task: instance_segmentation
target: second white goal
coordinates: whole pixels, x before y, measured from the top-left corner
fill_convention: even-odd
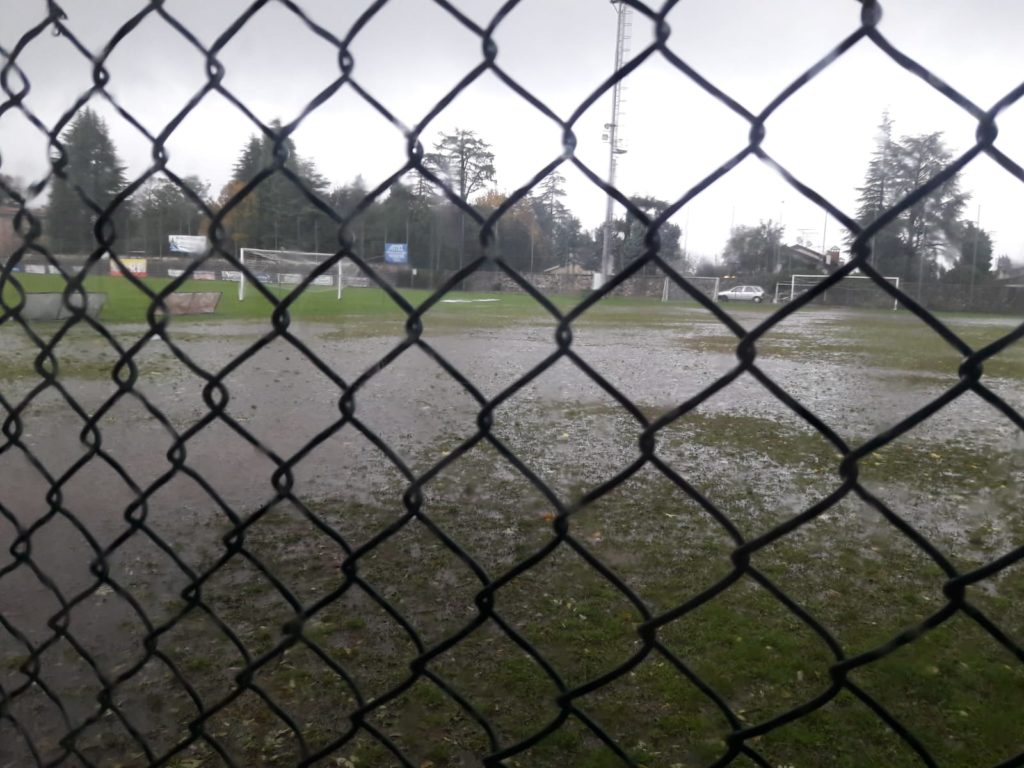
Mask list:
[[[318,267],[334,257],[334,253],[325,253],[246,248],[241,248],[239,254],[239,261],[259,283],[291,289],[305,281]],[[366,287],[371,283],[368,277],[351,259],[341,258],[337,264],[317,275],[305,288],[307,292],[327,290],[335,292],[338,299],[342,298],[344,287]],[[240,276],[238,297],[241,302],[245,299],[247,279],[243,271]]]

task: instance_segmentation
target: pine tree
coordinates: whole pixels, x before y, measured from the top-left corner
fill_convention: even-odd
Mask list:
[[[892,129],[893,123],[887,111],[883,113],[876,138],[876,147],[870,159],[865,177],[865,184],[857,190],[859,194],[857,214],[858,221],[870,222],[883,213],[893,201],[893,185],[891,177],[891,162],[896,153],[892,138]]]
[[[648,228],[628,210],[624,217],[614,221],[614,229],[622,235],[622,240],[617,239],[614,248],[619,271],[647,252],[646,237]],[[681,271],[686,271],[680,244],[682,231],[679,226],[667,220],[659,229],[660,246],[658,253],[661,258],[680,267]],[[665,201],[649,196],[632,196],[629,201],[653,220],[663,213],[669,204]],[[655,267],[645,267],[645,273],[649,270],[654,273]]]
[[[490,145],[478,137],[474,131],[456,128],[452,134],[443,134],[434,147],[435,151],[424,156],[424,165],[442,180],[446,186],[463,202],[468,202],[471,195],[480,190],[495,179],[494,155],[490,150]],[[458,268],[462,268],[465,258],[466,237],[465,214],[461,208],[459,212],[458,251]]]
[[[965,284],[973,281],[983,281],[992,277],[993,253],[993,242],[990,234],[973,221],[962,221],[952,244],[956,252],[956,260],[952,268],[945,274],[944,279],[949,282]]]
[[[960,190],[959,178],[955,176],[902,213],[873,237],[870,263],[881,272],[915,282],[936,278],[941,271],[940,256],[951,250],[955,236],[960,227],[960,216],[969,195]],[[901,137],[898,141],[892,138],[892,119],[884,112],[874,152],[867,166],[864,185],[858,188],[857,221],[863,226],[868,226],[887,210],[942,171],[952,161],[952,153],[945,145],[941,133]]]
[[[336,229],[330,219],[313,205],[297,185],[283,173],[277,171],[262,179],[228,218],[227,223],[236,245],[261,248],[308,251],[319,249],[321,241],[328,242],[333,251],[333,239],[327,235]],[[269,135],[249,137],[234,166],[232,178],[221,194],[221,205],[225,204],[263,171],[275,168],[274,141]],[[318,196],[324,196],[329,183],[317,170],[313,161],[300,156],[292,139],[287,137],[282,143],[286,156],[283,166],[297,177],[302,187]],[[270,126],[275,133],[281,132],[281,123],[275,120]]]
[[[75,119],[60,138],[67,158],[61,176],[55,176],[48,214],[48,228],[52,249],[59,253],[91,253],[99,245],[92,231],[98,215],[86,201],[103,210],[126,185],[125,166],[118,156],[104,120],[87,107]],[[123,205],[114,216],[115,232],[120,236],[124,236],[129,210]]]

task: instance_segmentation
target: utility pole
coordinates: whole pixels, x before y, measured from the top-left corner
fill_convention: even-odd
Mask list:
[[[611,122],[604,126],[608,132],[604,135],[609,144],[609,167],[608,184],[614,187],[618,154],[624,154],[626,150],[620,148],[618,144],[620,114],[623,85],[621,79],[614,84],[612,94],[612,109]],[[610,0],[618,16],[615,59],[615,72],[621,69],[629,47],[632,8],[619,0]],[[601,286],[610,278],[613,271],[611,248],[611,240],[614,206],[614,200],[609,194],[607,202],[603,236],[600,282]]]

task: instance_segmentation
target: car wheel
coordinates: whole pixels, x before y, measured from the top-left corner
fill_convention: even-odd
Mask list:
[[[753,298],[754,303],[761,303],[762,301],[762,297],[758,296]]]

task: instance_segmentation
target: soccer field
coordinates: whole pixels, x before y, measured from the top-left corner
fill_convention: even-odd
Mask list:
[[[341,321],[353,316],[402,319],[402,311],[381,288],[346,288],[340,301],[333,288],[306,289],[289,307],[290,315],[296,318]],[[274,305],[252,284],[247,284],[245,300],[238,300],[238,283],[223,281],[188,280],[177,290],[182,293],[215,291],[222,294],[216,313],[204,319],[213,320],[253,320],[269,318]],[[152,298],[122,277],[96,276],[85,279],[85,288],[88,292],[105,294],[108,300],[100,319],[105,322],[118,323],[145,322]],[[524,294],[503,293],[499,294],[456,292],[438,307],[458,312],[457,306],[474,304],[486,299],[486,303],[497,303],[487,314],[474,312],[482,317],[491,317],[494,322],[543,314],[540,304]],[[17,282],[29,293],[62,292],[67,284],[62,277],[54,275],[17,274]],[[431,291],[402,289],[397,292],[415,307],[431,295]],[[264,285],[266,291],[280,301],[285,300],[294,286],[271,285]],[[141,281],[154,295],[171,283],[171,279],[147,278]],[[610,303],[619,306],[657,306],[651,299],[613,299]],[[558,307],[569,308],[580,298],[554,297],[553,301]],[[4,298],[10,305],[16,301],[17,291],[9,283],[4,290]]]
[[[90,278],[87,289],[109,295],[100,319],[133,362],[125,367],[108,341],[81,324],[60,337],[56,350],[60,386],[39,387],[38,348],[15,322],[0,323],[0,414],[8,423],[0,440],[2,613],[19,632],[0,631],[0,686],[14,695],[14,717],[57,757],[60,737],[82,726],[77,747],[88,761],[130,765],[166,754],[177,768],[222,765],[221,749],[241,765],[288,765],[345,741],[325,765],[400,765],[386,745],[395,744],[419,766],[468,766],[521,742],[531,745],[506,760],[508,766],[617,765],[674,766],[706,765],[729,752],[726,735],[765,725],[732,766],[919,766],[923,749],[941,766],[995,765],[1024,751],[1024,658],[1024,573],[1017,563],[967,587],[969,603],[1004,632],[1002,644],[962,611],[945,617],[947,566],[965,574],[1024,545],[1024,442],[1008,417],[970,391],[857,464],[857,487],[844,485],[841,453],[747,371],[655,432],[653,454],[645,454],[644,429],[735,371],[738,338],[698,305],[623,298],[601,301],[572,324],[572,341],[559,356],[557,321],[527,295],[454,293],[445,298],[497,300],[436,304],[423,316],[422,346],[407,336],[405,314],[378,288],[309,294],[294,302],[287,338],[273,333],[270,303],[253,293],[238,303],[235,284],[198,281],[182,289],[224,291],[216,316],[171,318],[166,341],[148,335],[147,300],[121,278]],[[855,449],[958,385],[961,355],[911,314],[815,307],[790,316],[757,343],[757,367]],[[1024,411],[1024,350],[1016,343],[985,364],[983,382],[1017,412]],[[1020,318],[949,316],[949,327],[975,350],[1014,331]],[[840,675],[836,663],[876,651],[925,621],[935,626],[905,645]],[[0,766],[30,761],[20,734],[0,722]],[[755,328],[777,307],[725,307],[744,328]],[[31,560],[46,578],[15,559],[10,545],[31,526]],[[35,670],[70,707],[65,719],[32,681]],[[17,275],[28,291],[60,290],[57,277]],[[786,524],[833,493],[835,504],[790,530]],[[118,713],[90,720],[105,685]],[[103,441],[82,440],[84,417],[94,417]],[[636,407],[633,413],[591,378],[591,370]],[[67,638],[46,623],[56,614],[68,620]],[[581,297],[557,297],[557,310],[571,312]],[[911,528],[933,545],[931,556],[907,534]],[[48,341],[60,326],[40,323],[35,331]],[[587,726],[592,720],[615,740],[610,746]],[[131,730],[144,735],[154,754],[146,756]],[[427,292],[400,292],[415,307]]]

